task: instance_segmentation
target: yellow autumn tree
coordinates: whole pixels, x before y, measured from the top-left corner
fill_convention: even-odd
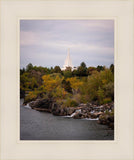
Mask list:
[[[65,89],[60,86],[57,87],[53,90],[52,95],[56,100],[63,99],[65,98],[68,93],[65,91]]]
[[[81,88],[79,87],[83,85],[83,82],[81,81],[76,77],[70,77],[72,78],[67,78],[67,81],[69,81],[71,85],[71,88],[76,91],[78,91],[79,88]]]
[[[43,81],[43,87],[44,93],[45,91],[47,95],[52,97],[56,99],[56,100],[63,99],[64,99],[67,94],[68,94],[64,89],[64,87],[63,89],[61,85],[63,78],[64,77],[60,75],[62,74],[52,74],[50,75],[45,75],[42,77]]]
[[[54,89],[60,85],[61,85],[61,83],[63,79],[63,77],[61,77],[58,75],[55,76],[51,75],[45,75],[42,77],[43,81],[43,86],[45,87],[43,87],[46,92],[50,92]]]

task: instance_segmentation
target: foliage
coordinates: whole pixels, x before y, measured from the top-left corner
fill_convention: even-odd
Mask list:
[[[73,77],[72,76],[72,72],[70,70],[67,70],[63,71],[63,74],[65,78]]]
[[[88,67],[87,70],[87,75],[92,75],[94,71],[96,71],[98,70],[94,67]]]
[[[26,71],[30,71],[33,67],[33,66],[30,62],[26,67]]]
[[[61,83],[63,79],[63,77],[61,75],[57,74],[48,74],[50,75],[45,75],[42,77],[43,81],[43,86],[44,92],[51,96],[51,92],[57,87],[60,85],[61,85]]]
[[[114,73],[114,65],[112,64],[111,63],[110,68],[111,72]]]
[[[91,76],[88,76],[88,80],[86,85],[85,83],[84,90],[82,87],[81,91],[84,92],[85,90],[85,93],[83,93],[89,95],[90,98],[88,99],[91,101],[98,101],[99,104],[102,104],[103,103],[103,99],[105,98],[112,97],[113,95],[113,89],[114,91],[113,87],[114,77],[110,69],[105,69],[104,71],[98,72],[93,73]]]
[[[112,99],[110,98],[104,98],[103,103],[104,104],[106,104],[112,102]]]
[[[61,70],[59,66],[55,66],[53,72],[56,73],[61,73]]]
[[[62,81],[62,86],[67,92],[72,93],[72,89],[71,86],[70,81],[68,81],[64,79]]]
[[[58,99],[56,100],[60,99],[64,99],[66,97],[67,93],[65,90],[65,89],[60,86],[59,86],[55,88],[52,93],[53,98]]]
[[[26,93],[25,100],[27,102],[35,99],[39,97],[44,98],[51,98],[69,107],[70,106],[75,106],[76,104],[83,103],[93,102],[94,101],[99,104],[103,104],[112,102],[114,99],[114,67],[113,63],[109,68],[103,67],[105,66],[89,67],[87,68],[85,63],[83,61],[78,68],[77,70],[70,71],[72,70],[69,68],[62,72],[59,66],[52,67],[50,68],[38,66],[33,66],[31,63],[27,65],[26,70],[25,68],[21,69],[20,70],[20,87],[21,93]]]
[[[20,70],[20,74],[21,76],[24,72],[25,74],[25,68],[21,69]]]
[[[98,64],[97,69],[98,73],[99,72],[104,70],[106,68],[103,66],[99,66]]]
[[[29,77],[29,73],[25,73],[21,75],[20,78],[20,88],[23,90],[30,90],[38,87],[38,84],[35,78],[33,77]]]
[[[78,76],[86,76],[87,74],[87,68],[85,63],[83,61],[80,66],[78,68]]]
[[[104,90],[99,87],[98,92],[97,90],[97,95],[99,104],[103,104],[104,94]]]
[[[84,83],[81,81],[76,77],[70,77],[72,78],[68,78],[67,81],[69,81],[71,85],[71,88],[73,89],[74,93],[75,91],[78,92],[79,87]]]
[[[37,93],[35,92],[31,92],[33,91],[29,92],[27,96],[25,97],[24,102],[27,103],[36,99],[37,97]]]
[[[64,101],[63,105],[66,107],[74,107],[78,106],[78,103],[74,100],[70,98],[67,98],[66,101]]]

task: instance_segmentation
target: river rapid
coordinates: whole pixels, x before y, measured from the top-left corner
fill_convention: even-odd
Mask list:
[[[23,99],[21,99],[20,102],[20,140],[114,140],[114,130],[109,129],[107,126],[98,124],[96,120],[76,119],[69,117],[55,116],[50,113],[42,112],[37,111],[30,108],[29,105],[25,106],[23,104]]]

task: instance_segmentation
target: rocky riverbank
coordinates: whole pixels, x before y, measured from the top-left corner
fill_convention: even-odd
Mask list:
[[[29,104],[31,108],[36,110],[38,111],[45,112],[49,112],[53,114],[53,115],[60,116],[70,116],[75,119],[82,119],[87,118],[94,119],[98,119],[98,123],[101,124],[107,125],[112,129],[114,129],[114,111],[113,113],[114,108],[114,104],[112,103],[107,104],[98,106],[98,105],[92,103],[82,104],[77,105],[79,106],[73,107],[63,107],[52,100],[48,99],[38,99],[36,100],[29,103]]]

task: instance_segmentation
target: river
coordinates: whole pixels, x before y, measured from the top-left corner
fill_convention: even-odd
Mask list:
[[[55,116],[50,113],[42,112],[37,111],[32,109],[27,105],[28,106],[23,106],[22,103],[23,103],[23,99],[21,99],[20,104],[20,140],[113,140],[114,138],[114,131],[108,128],[107,126],[98,124],[96,120],[72,119],[74,118],[69,117]]]

